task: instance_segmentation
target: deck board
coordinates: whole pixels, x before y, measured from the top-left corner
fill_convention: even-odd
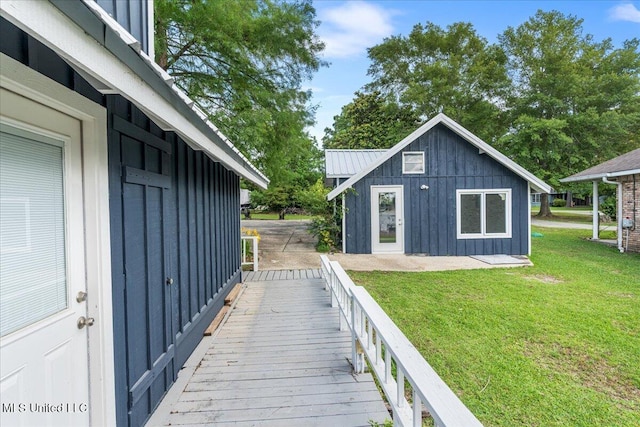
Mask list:
[[[330,306],[330,298],[320,278],[320,270],[281,270],[272,271],[244,272],[245,288],[228,318],[202,352],[202,358],[186,383],[171,402],[162,403],[150,421],[149,425],[278,426],[369,426],[371,421],[382,423],[390,417],[370,373],[353,375],[349,361],[351,354],[350,332],[339,331],[338,310]]]

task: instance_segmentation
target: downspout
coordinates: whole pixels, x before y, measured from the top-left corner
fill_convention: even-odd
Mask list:
[[[616,185],[617,187],[616,195],[617,201],[616,206],[617,236],[618,248],[621,253],[623,253],[624,249],[622,241],[622,183],[615,181],[609,181],[606,177],[602,177],[602,182],[609,184]]]

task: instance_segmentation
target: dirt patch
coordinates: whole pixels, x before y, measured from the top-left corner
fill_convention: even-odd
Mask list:
[[[563,283],[563,281],[552,276],[548,275],[535,275],[533,276],[523,276],[524,279],[529,280],[536,281],[548,284],[558,284]]]
[[[636,408],[640,400],[640,388],[636,387],[629,378],[622,378],[616,367],[611,365],[608,361],[602,358],[596,358],[577,349],[564,346],[558,343],[547,344],[543,343],[534,343],[528,342],[525,347],[524,354],[533,360],[542,368],[561,374],[570,376],[583,386],[593,390],[607,395],[618,401],[621,406],[628,408]]]

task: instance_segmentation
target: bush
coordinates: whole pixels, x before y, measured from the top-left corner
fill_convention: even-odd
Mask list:
[[[339,240],[340,229],[333,217],[326,215],[328,216],[317,217],[313,219],[308,231],[314,236],[318,238],[318,242],[316,245],[316,250],[320,252],[327,252],[335,250]]]
[[[552,207],[566,207],[567,202],[563,199],[557,198],[555,199],[554,199],[552,203]]]
[[[615,197],[607,197],[604,202],[600,206],[600,211],[603,213],[613,221],[617,221],[617,205]]]
[[[323,179],[318,179],[313,185],[303,190],[297,192],[296,197],[298,204],[307,212],[313,215],[326,215],[331,210],[331,205],[327,200],[327,195],[330,190],[324,186]]]

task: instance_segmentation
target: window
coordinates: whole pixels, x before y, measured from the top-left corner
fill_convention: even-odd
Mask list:
[[[492,189],[490,190],[457,190],[457,239],[486,238],[511,238],[511,189]]]
[[[425,171],[424,152],[403,152],[403,174],[423,174]]]
[[[65,309],[67,305],[67,279],[65,231],[64,186],[64,155],[62,142],[6,125],[0,123],[0,225],[0,336],[4,336]]]

